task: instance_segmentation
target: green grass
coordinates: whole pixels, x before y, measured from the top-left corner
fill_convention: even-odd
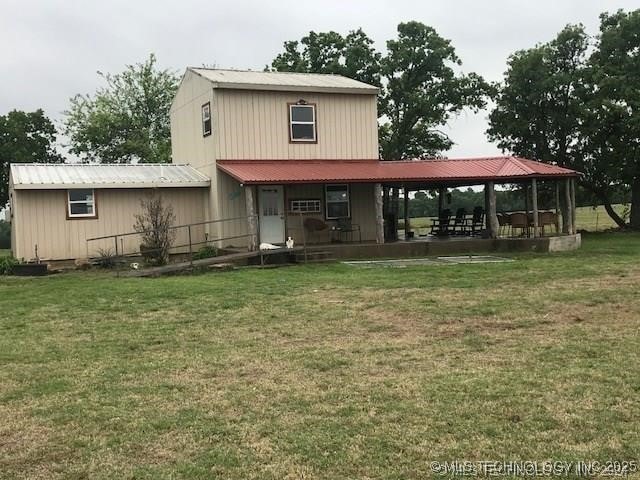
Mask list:
[[[603,206],[599,206],[595,209],[592,207],[578,207],[576,210],[576,222],[578,230],[584,230],[590,232],[601,232],[613,228],[617,228],[617,226],[606,212]],[[426,217],[411,218],[411,226],[415,228],[428,228],[431,224],[431,218]],[[623,215],[624,205],[613,205],[614,209],[618,214]]]
[[[11,250],[9,249],[0,249],[0,257],[3,256],[7,256],[11,255]]]
[[[582,251],[549,255],[520,255],[511,263],[362,269],[339,264],[230,272],[154,279],[119,279],[108,273],[71,273],[42,278],[1,278],[0,288],[0,478],[93,479],[216,479],[326,479],[359,478],[409,479],[430,478],[430,461],[535,460],[637,460],[640,449],[640,296],[640,234],[603,234],[586,236]]]

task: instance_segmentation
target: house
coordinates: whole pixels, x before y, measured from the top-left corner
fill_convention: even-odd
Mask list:
[[[534,183],[539,180],[555,180],[571,184],[577,172],[534,161],[510,157],[452,160],[379,161],[377,100],[378,88],[337,75],[264,72],[187,68],[170,109],[173,165],[11,165],[10,186],[14,256],[56,260],[92,256],[100,249],[111,248],[121,253],[136,252],[140,241],[130,233],[142,199],[151,192],[159,193],[174,207],[177,225],[192,225],[178,228],[175,252],[208,242],[224,247],[257,248],[259,243],[282,244],[288,236],[311,243],[330,241],[332,236],[356,226],[358,243],[384,243],[382,200],[383,185],[404,189],[405,195],[412,190],[483,184],[487,187],[487,226],[495,236],[497,229],[495,202],[491,203],[494,183]],[[321,231],[308,231],[309,219],[327,228]]]

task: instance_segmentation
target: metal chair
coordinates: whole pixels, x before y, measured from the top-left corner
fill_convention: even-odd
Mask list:
[[[439,213],[439,217],[436,219],[432,219],[431,230],[431,235],[449,235],[450,229],[449,230],[451,215],[451,209],[444,209]]]
[[[352,223],[351,218],[345,217],[339,219],[338,217],[336,225],[333,230],[333,231],[337,232],[340,237],[344,234],[348,234],[350,238],[350,241],[353,241],[353,233],[358,231],[359,238],[359,242],[362,243],[362,238],[360,226],[361,225]]]
[[[472,217],[466,227],[466,234],[470,236],[474,236],[480,233],[485,228],[484,221],[484,215],[485,213],[483,207],[476,206],[473,211]]]
[[[465,235],[466,219],[466,208],[458,208],[451,227],[451,233],[454,235]]]

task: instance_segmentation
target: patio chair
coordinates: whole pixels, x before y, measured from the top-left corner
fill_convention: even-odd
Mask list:
[[[512,234],[515,229],[520,229],[521,231],[520,236],[524,236],[529,226],[529,222],[528,215],[525,213],[518,212],[510,214],[509,218],[509,222],[511,226],[511,230]]]
[[[312,217],[307,217],[303,222],[303,226],[306,232],[308,232],[311,236],[315,236],[320,232],[329,231],[329,225],[320,219]]]
[[[439,217],[436,219],[432,219],[431,230],[431,235],[449,235],[450,231],[451,210],[447,209],[443,209],[439,214]]]
[[[510,228],[510,220],[508,215],[504,213],[497,213],[497,217],[499,226],[499,230],[498,235],[501,236],[505,233],[505,229],[508,233],[508,229]]]
[[[484,209],[479,206],[474,207],[472,218],[469,221],[466,227],[465,233],[470,236],[474,236],[480,233],[485,228],[484,221]]]
[[[339,219],[338,217],[336,225],[333,230],[338,233],[340,241],[343,235],[349,235],[350,241],[353,241],[353,233],[357,231],[359,238],[359,243],[362,243],[362,239],[360,225],[352,223],[352,218],[344,217]]]
[[[545,211],[543,212],[539,212],[538,219],[538,224],[541,229],[541,233],[543,237],[545,234],[545,226],[555,226],[555,231],[557,235],[559,228],[558,221],[558,217],[556,213],[551,211]]]
[[[466,230],[465,228],[467,223],[466,212],[466,208],[458,208],[451,227],[451,233],[454,235],[464,235]]]

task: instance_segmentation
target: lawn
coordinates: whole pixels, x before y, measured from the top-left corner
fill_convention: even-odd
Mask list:
[[[11,254],[11,250],[9,249],[0,249],[0,257],[5,256],[9,256]]]
[[[584,249],[574,253],[519,256],[511,263],[366,269],[337,264],[228,272],[154,279],[120,279],[109,273],[74,273],[34,279],[0,278],[0,478],[82,479],[214,479],[412,479],[431,478],[431,461],[571,460],[576,461],[638,460],[640,449],[640,234],[599,234],[584,237]]]

